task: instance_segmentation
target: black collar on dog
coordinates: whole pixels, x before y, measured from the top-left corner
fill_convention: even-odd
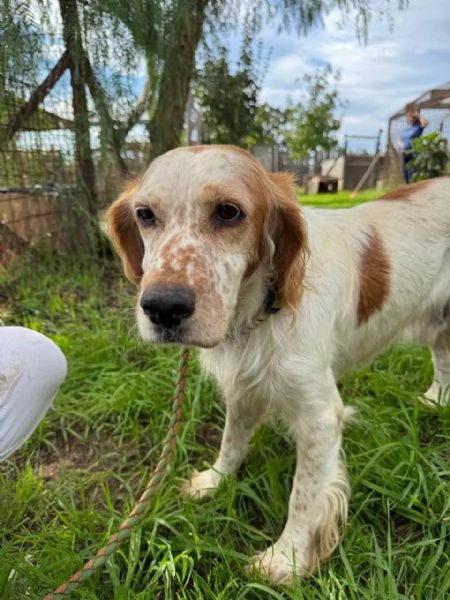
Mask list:
[[[278,295],[274,286],[275,285],[271,285],[266,292],[261,310],[253,319],[252,325],[249,324],[238,330],[242,333],[245,332],[249,333],[267,320],[271,315],[279,312],[282,308],[277,304],[278,300]],[[228,335],[232,339],[236,335],[236,331]]]
[[[268,315],[273,314],[279,312],[280,308],[277,304],[278,296],[274,286],[268,288],[264,301],[263,305],[264,313]]]
[[[277,306],[278,296],[274,286],[271,286],[267,291],[264,300],[262,309],[258,316],[254,320],[254,326],[256,327],[265,321],[270,315],[275,314],[279,312],[281,307]]]

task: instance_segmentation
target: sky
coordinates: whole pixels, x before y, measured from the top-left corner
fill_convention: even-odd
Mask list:
[[[271,59],[261,93],[261,100],[277,106],[285,106],[288,95],[295,99],[298,88],[295,80],[314,70],[318,64],[328,63],[341,72],[342,78],[339,87],[341,95],[349,104],[345,111],[342,126],[342,134],[375,135],[381,127],[386,133],[388,118],[407,103],[432,87],[438,86],[450,80],[450,0],[410,0],[409,8],[402,11],[391,9],[395,27],[390,31],[387,21],[374,18],[369,27],[369,37],[367,45],[358,42],[353,18],[343,24],[341,15],[334,13],[325,18],[324,26],[314,30],[301,39],[295,34],[277,36],[273,26],[267,25],[260,36],[265,48],[272,48]]]

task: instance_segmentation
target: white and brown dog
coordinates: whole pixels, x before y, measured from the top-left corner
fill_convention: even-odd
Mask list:
[[[447,403],[450,380],[450,177],[405,186],[374,201],[350,209],[324,210],[301,207],[290,175],[267,173],[251,154],[232,146],[197,146],[173,150],[153,161],[143,178],[128,189],[109,209],[109,233],[121,256],[126,276],[138,286],[137,321],[144,341],[201,347],[202,366],[218,380],[226,401],[227,415],[219,456],[211,469],[193,474],[184,491],[198,497],[214,492],[223,477],[236,472],[245,458],[253,430],[271,412],[285,421],[297,445],[297,462],[286,525],[277,543],[255,558],[255,567],[276,581],[287,581],[310,570],[336,548],[347,516],[349,485],[341,454],[341,434],[346,412],[336,382],[345,371],[373,358],[395,340],[408,338],[431,347],[435,370],[434,381],[425,396],[429,402]]]

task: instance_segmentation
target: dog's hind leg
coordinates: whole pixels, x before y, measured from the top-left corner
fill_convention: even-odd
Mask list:
[[[427,404],[440,405],[447,405],[450,401],[450,299],[445,306],[440,317],[443,326],[441,331],[430,345],[434,369],[434,376],[433,381],[430,387],[424,395],[423,401]]]

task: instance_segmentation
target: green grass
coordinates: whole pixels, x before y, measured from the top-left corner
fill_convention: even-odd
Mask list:
[[[238,477],[227,478],[214,498],[198,504],[179,496],[179,480],[214,460],[225,415],[212,383],[201,376],[195,359],[191,362],[184,418],[173,465],[146,518],[106,567],[71,596],[82,600],[253,599],[357,600],[361,599],[444,600],[450,595],[450,410],[423,408],[415,397],[428,386],[433,372],[427,350],[397,347],[342,382],[343,398],[358,408],[359,419],[346,430],[345,447],[353,490],[348,531],[338,551],[322,566],[320,572],[291,588],[270,586],[266,581],[247,577],[242,569],[249,556],[277,538],[284,525],[294,463],[293,444],[284,438],[281,430],[260,429],[254,439],[250,456]],[[6,324],[24,324],[49,335],[61,346],[69,361],[69,374],[51,411],[28,442],[10,460],[0,465],[0,598],[11,600],[38,600],[68,578],[113,534],[145,485],[157,460],[170,416],[171,397],[178,359],[176,352],[145,345],[138,339],[133,317],[134,291],[124,280],[116,263],[29,261],[0,278],[0,316]]]
[[[334,194],[327,194],[307,195],[306,196],[302,189],[299,196],[302,204],[331,208],[349,208],[358,204],[372,200],[382,195],[384,191],[372,189],[363,190],[353,199],[350,198],[350,191],[341,191]]]

